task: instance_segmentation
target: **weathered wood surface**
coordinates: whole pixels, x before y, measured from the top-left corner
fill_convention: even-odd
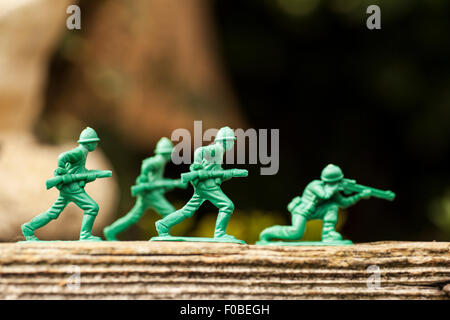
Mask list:
[[[0,299],[7,299],[450,299],[450,243],[424,242],[381,242],[342,247],[277,247],[204,243],[118,242],[84,243],[76,242],[45,242],[41,243],[0,243]],[[366,268],[375,265],[380,269],[380,288],[368,288],[368,278],[375,275]],[[69,271],[72,265],[79,266],[80,274],[80,287],[76,288],[77,281]]]

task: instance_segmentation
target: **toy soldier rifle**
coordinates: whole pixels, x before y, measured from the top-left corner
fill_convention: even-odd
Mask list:
[[[219,178],[223,179],[225,176],[229,175],[232,177],[248,177],[248,171],[244,169],[228,169],[226,170],[214,170],[210,171],[206,170],[200,170],[188,172],[181,175],[181,180],[185,183],[190,182],[196,180],[203,180],[213,178]]]
[[[108,170],[91,170],[89,171],[84,173],[72,174],[66,174],[49,179],[46,182],[46,188],[49,189],[54,187],[61,183],[64,184],[68,184],[73,182],[84,181],[90,179],[91,179],[94,175],[96,179],[99,178],[104,178],[111,177],[112,175],[112,171]]]
[[[359,193],[365,190],[370,190],[373,197],[379,198],[391,201],[393,201],[395,197],[395,193],[389,190],[385,190],[387,191],[377,189],[362,185],[357,184],[355,180],[347,179],[343,179],[341,183],[341,186],[342,190],[346,193],[350,193],[355,192]]]
[[[187,188],[187,184],[182,182],[181,180],[175,180],[163,179],[165,180],[160,180],[153,182],[143,183],[135,185],[131,187],[131,192],[132,196],[135,196],[145,191],[151,191],[159,189],[165,189],[180,188],[185,189]]]

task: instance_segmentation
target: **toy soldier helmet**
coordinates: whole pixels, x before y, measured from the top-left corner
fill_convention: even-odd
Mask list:
[[[100,141],[97,134],[95,130],[89,127],[87,127],[81,132],[80,137],[78,141],[78,143],[85,143],[96,142]]]
[[[321,180],[330,183],[337,182],[343,179],[344,177],[342,170],[337,166],[332,164],[328,164],[323,170],[321,174]]]
[[[216,136],[215,141],[230,140],[236,140],[236,138],[232,129],[228,127],[222,127],[218,132]]]
[[[173,144],[169,138],[163,137],[158,142],[155,149],[155,153],[157,154],[168,153],[172,153],[173,149]]]

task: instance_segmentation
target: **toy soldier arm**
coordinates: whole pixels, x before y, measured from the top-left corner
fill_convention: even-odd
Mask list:
[[[95,181],[96,179],[102,175],[104,175],[101,173],[105,171],[97,170],[87,170],[87,172],[83,173],[86,175],[86,179],[83,179],[86,183]]]
[[[197,163],[194,163],[190,165],[190,171],[195,171],[203,169],[203,166],[202,165]]]
[[[143,192],[147,192],[159,189],[163,189],[170,190],[176,188],[181,188],[186,189],[187,187],[187,183],[183,183],[181,180],[167,179],[163,179],[165,180],[161,180],[153,182],[144,183],[132,186],[131,188],[131,192],[132,196],[136,196],[141,193]]]
[[[362,192],[352,196],[344,197],[342,194],[338,193],[335,195],[335,199],[338,204],[343,208],[347,208],[355,204],[360,200],[363,198],[370,196],[371,195],[366,193],[368,192]]]
[[[194,155],[194,162],[201,163],[205,170],[209,170],[213,169],[220,170],[223,156],[223,151],[220,146],[216,144],[213,144],[197,149]]]
[[[228,170],[224,170],[223,174],[219,177],[222,181],[222,182],[225,181],[229,180],[233,178],[235,173],[233,172],[235,171],[231,171],[231,170],[235,170],[233,169],[232,168],[229,172]]]
[[[194,161],[190,166],[190,172],[181,175],[181,181],[184,183],[192,182],[195,186],[198,182],[198,179],[194,178],[194,176],[197,176],[194,172],[204,169],[203,165],[204,163],[202,155],[202,148],[199,148],[195,150],[194,155]],[[187,176],[189,176],[189,179],[187,179]]]
[[[73,182],[82,181],[87,181],[88,179],[92,179],[92,176],[95,176],[95,178],[102,178],[111,177],[113,173],[109,170],[91,170],[91,171],[83,173],[77,174],[68,174],[57,176],[46,181],[46,185],[47,189],[49,189],[61,183],[64,184],[68,184]]]
[[[341,187],[345,194],[346,193],[350,193],[355,192],[360,193],[365,191],[366,189],[366,194],[369,190],[371,196],[391,201],[393,201],[395,197],[395,193],[389,190],[386,191],[369,187],[367,186],[357,184],[355,180],[345,179],[344,178],[341,184]]]
[[[181,174],[181,181],[184,183],[186,183],[198,180],[204,180],[210,178],[209,172],[203,169],[199,169],[197,170],[196,170]]]
[[[208,163],[204,157],[204,149],[208,147],[199,147],[201,148],[197,148],[194,152],[194,160],[192,164],[190,166],[190,172],[182,174],[181,177],[181,181],[184,183],[192,182],[195,186],[199,181],[199,173],[197,172],[203,171],[208,168],[207,167]]]
[[[227,170],[223,170],[224,172],[224,173],[222,177],[222,180],[227,180],[236,177],[247,177],[248,175],[248,170],[242,169],[231,169]]]
[[[152,158],[145,159],[142,164],[141,171],[144,175],[149,175],[149,180],[152,180],[153,178],[153,174],[157,169],[163,165],[162,160],[161,158],[157,157],[150,157]]]
[[[157,185],[160,181],[160,185],[167,190],[171,190],[175,188],[187,189],[187,183],[182,182],[181,179],[164,179],[156,182]]]
[[[289,212],[293,213],[294,210],[301,204],[302,200],[303,199],[299,196],[295,196],[288,205],[287,208]]]
[[[177,180],[172,180],[172,181],[174,188],[186,189],[188,185],[188,184],[182,181],[180,180],[182,179],[175,179]]]
[[[310,184],[307,188],[316,196],[321,199],[329,199],[334,194],[330,193],[327,193],[321,182],[316,180],[311,183]]]
[[[234,177],[244,177],[248,176],[248,171],[243,169],[229,169],[227,170],[212,170],[214,171],[202,170],[192,171],[181,175],[181,179],[184,183],[192,181],[199,180],[213,179],[218,178],[223,179],[224,176],[229,177],[227,176]]]
[[[63,153],[59,155],[58,160],[58,168],[57,170],[62,173],[65,169],[67,163],[71,163],[79,161],[83,157],[83,153],[80,148],[76,148],[69,151]]]
[[[141,171],[145,174],[149,173],[149,172],[154,170],[158,167],[162,165],[162,160],[156,157],[151,157],[149,158],[144,160],[142,164]]]
[[[202,166],[203,162],[203,148],[205,147],[203,147],[196,149],[194,152],[194,160],[192,165],[201,166]]]

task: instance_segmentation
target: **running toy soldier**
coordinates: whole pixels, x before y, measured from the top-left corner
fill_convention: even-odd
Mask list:
[[[174,207],[168,202],[164,196],[165,192],[177,187],[186,189],[187,185],[179,180],[165,179],[163,177],[165,166],[170,161],[173,148],[173,144],[169,139],[164,137],[157,144],[155,151],[155,156],[145,159],[142,163],[141,172],[139,176],[136,180],[136,185],[131,188],[132,195],[137,197],[136,203],[130,212],[109,226],[104,229],[104,233],[107,240],[117,240],[116,235],[124,231],[137,222],[148,208],[152,208],[163,217],[175,211]]]
[[[79,146],[67,152],[61,154],[58,159],[58,166],[54,173],[55,177],[51,179],[47,180],[47,190],[55,186],[60,190],[60,194],[56,201],[50,209],[34,218],[30,221],[22,225],[22,231],[27,241],[40,241],[34,234],[36,230],[46,225],[52,220],[57,219],[68,203],[73,202],[84,211],[79,240],[86,241],[101,241],[101,238],[92,235],[92,228],[99,209],[98,204],[85,192],[84,188],[86,184],[97,179],[111,176],[111,171],[87,170],[85,166],[87,155],[96,149],[99,139],[95,131],[91,128],[87,127],[82,132],[78,141]]]
[[[226,242],[243,243],[243,240],[238,240],[233,236],[226,234],[226,230],[230,217],[234,210],[234,204],[223,192],[220,187],[221,183],[234,177],[244,177],[248,175],[247,170],[239,170],[237,169],[225,170],[222,167],[223,156],[225,152],[233,147],[236,138],[232,129],[228,127],[224,127],[219,130],[215,139],[215,143],[211,145],[198,148],[194,154],[194,162],[190,168],[190,172],[182,175],[182,182],[191,182],[194,188],[194,194],[190,201],[181,209],[176,211],[156,222],[156,227],[159,237],[152,238],[151,240],[158,240],[193,241]],[[196,211],[207,199],[219,209],[213,238],[177,237],[173,237],[169,235],[170,228],[181,222],[185,219],[192,216]]]

